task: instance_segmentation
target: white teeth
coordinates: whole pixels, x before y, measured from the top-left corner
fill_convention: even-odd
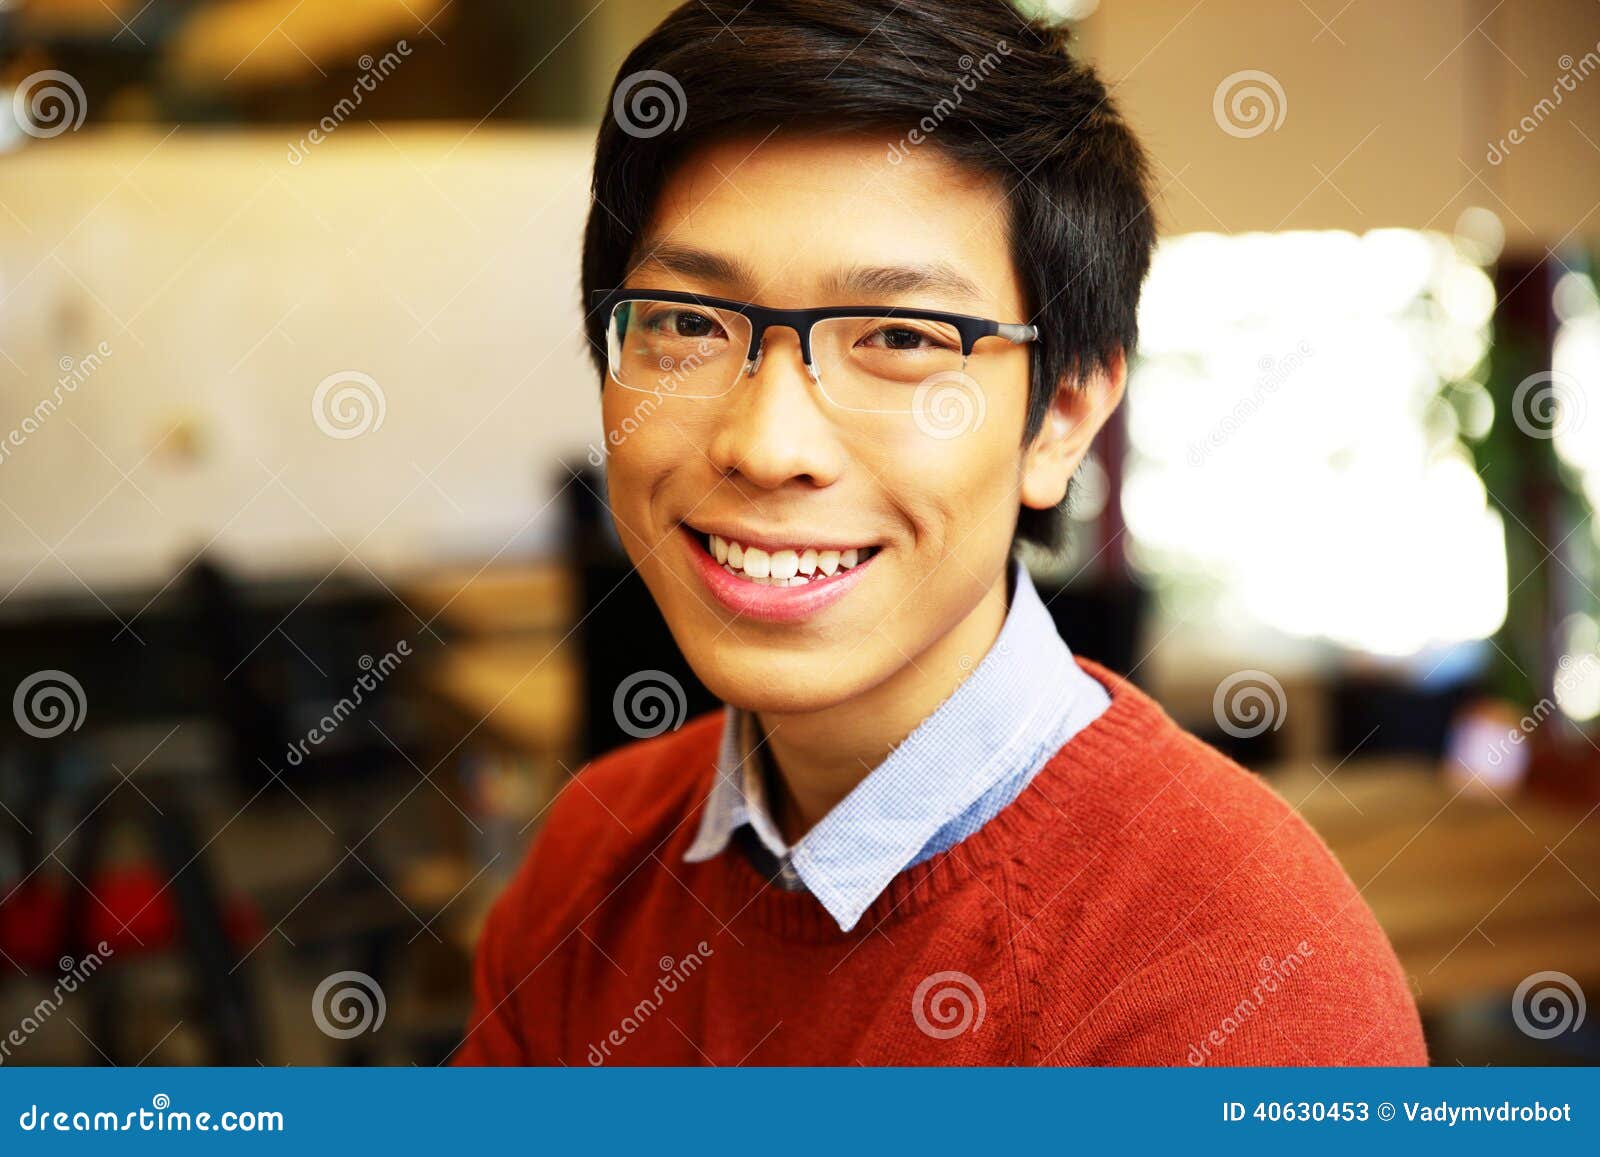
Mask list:
[[[761,585],[784,586],[799,586],[849,570],[870,558],[876,551],[876,547],[820,550],[810,547],[802,549],[782,549],[770,552],[715,535],[707,535],[707,545],[712,556],[730,572],[741,578]]]

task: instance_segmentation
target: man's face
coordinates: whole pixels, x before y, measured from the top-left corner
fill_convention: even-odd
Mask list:
[[[925,405],[954,407],[957,414],[865,413],[842,409],[808,376],[793,329],[771,329],[757,371],[714,400],[677,396],[669,385],[656,397],[606,381],[602,406],[609,444],[608,497],[623,542],[693,669],[719,698],[753,710],[788,713],[820,710],[862,694],[905,669],[965,620],[1003,581],[1019,499],[1029,347],[985,337],[943,399],[924,393]],[[1029,321],[1009,250],[1003,191],[925,144],[890,162],[890,140],[874,135],[729,140],[690,155],[666,184],[625,286],[686,291],[784,308],[866,304],[917,307],[1008,322]],[[872,270],[943,271],[959,275],[906,291],[863,293],[840,288],[849,278]],[[768,565],[742,563],[734,576],[713,534],[769,555]],[[792,550],[807,584],[775,586],[758,572],[794,573],[782,550]],[[856,568],[843,571],[850,547],[858,551]],[[843,556],[827,576],[829,548]]]

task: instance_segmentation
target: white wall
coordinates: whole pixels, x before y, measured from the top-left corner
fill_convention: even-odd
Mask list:
[[[485,558],[514,540],[510,555],[537,548],[553,528],[540,511],[559,455],[582,455],[599,430],[598,388],[579,334],[578,264],[592,149],[592,134],[437,127],[382,130],[347,124],[291,165],[287,132],[224,133],[158,128],[68,134],[0,157],[0,444],[15,431],[24,441],[0,447],[0,594],[160,581],[207,539],[257,572],[332,567],[349,549],[380,573],[450,556]],[[371,375],[387,406],[381,426],[351,440],[326,436],[313,418],[312,395],[325,376],[348,369]],[[62,358],[79,364],[103,342],[110,352],[74,391],[58,391]],[[62,404],[32,431],[22,428],[40,400],[60,395]]]

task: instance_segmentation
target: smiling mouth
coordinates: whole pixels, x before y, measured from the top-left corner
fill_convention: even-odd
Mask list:
[[[818,550],[807,546],[769,550],[747,545],[718,535],[696,533],[701,544],[724,571],[738,579],[757,585],[780,587],[802,587],[840,576],[865,563],[880,549],[876,546]]]

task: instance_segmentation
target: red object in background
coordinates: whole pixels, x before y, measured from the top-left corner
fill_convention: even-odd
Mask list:
[[[1581,739],[1568,739],[1556,734],[1554,725],[1537,729],[1529,737],[1530,756],[1527,784],[1530,793],[1580,808],[1585,812],[1600,804],[1600,753],[1592,743]]]
[[[67,935],[68,891],[59,880],[36,877],[23,883],[0,906],[0,950],[27,969],[47,973],[58,971],[75,948],[94,947],[105,941],[109,956],[150,953],[172,949],[182,937],[178,913],[165,877],[149,865],[133,864],[92,875],[86,911],[87,927],[79,945],[69,945]],[[249,948],[265,935],[265,921],[250,901],[236,897],[224,902],[222,920],[230,943]]]

